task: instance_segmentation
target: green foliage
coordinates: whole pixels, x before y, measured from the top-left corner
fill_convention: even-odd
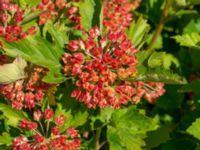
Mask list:
[[[165,83],[165,94],[157,99],[156,104],[150,104],[142,99],[138,105],[128,104],[119,109],[115,109],[108,107],[101,109],[88,109],[77,101],[70,97],[71,93],[76,87],[76,78],[65,78],[62,72],[62,57],[66,49],[66,44],[72,39],[85,39],[89,36],[82,31],[73,28],[73,21],[66,17],[66,11],[72,6],[77,6],[79,10],[78,12],[81,18],[81,24],[86,32],[93,26],[98,26],[102,37],[107,32],[103,26],[103,1],[95,0],[67,1],[65,9],[59,9],[55,6],[58,15],[52,16],[52,20],[48,20],[44,25],[38,27],[38,20],[42,11],[33,11],[29,8],[35,6],[41,2],[41,0],[12,0],[19,4],[21,8],[25,9],[25,16],[23,22],[19,23],[22,27],[24,31],[32,26],[36,26],[37,31],[37,35],[15,42],[8,42],[1,38],[2,46],[2,53],[17,59],[13,63],[5,64],[0,66],[0,83],[5,84],[13,82],[19,79],[24,79],[25,75],[24,70],[30,62],[48,69],[48,74],[43,79],[45,82],[54,84],[52,89],[47,92],[43,101],[41,110],[43,111],[48,107],[52,107],[55,111],[55,115],[53,119],[62,114],[65,116],[65,123],[60,127],[61,132],[65,132],[67,128],[72,127],[80,129],[81,145],[81,149],[90,150],[161,150],[200,150],[200,89],[200,51],[200,14],[200,0],[170,0],[170,5],[167,16],[167,12],[163,18],[163,10],[167,1],[157,0],[150,0],[142,1],[141,6],[137,9],[133,11],[133,21],[130,26],[125,32],[133,45],[138,51],[136,54],[138,62],[136,68],[138,72],[135,76],[125,79],[128,81],[161,82]],[[20,135],[26,135],[31,138],[32,131],[23,133],[18,127],[19,121],[23,119],[32,120],[32,113],[41,106],[37,106],[34,110],[17,111],[10,107],[0,95],[0,149],[5,150],[12,149],[12,139]],[[161,31],[154,42],[153,49],[148,50],[149,45],[155,35],[160,28]],[[7,26],[3,22],[0,26]],[[103,147],[98,149],[98,144]],[[50,128],[54,125],[51,122]],[[162,23],[159,27],[160,19]],[[96,134],[101,131],[100,135]]]
[[[79,7],[79,11],[81,18],[81,23],[86,31],[87,31],[91,28],[92,24],[93,16],[95,9],[94,11],[95,4],[94,0],[85,0],[80,2],[76,5]]]
[[[66,45],[64,44],[68,43],[68,38],[66,33],[67,29],[64,25],[53,25],[53,23],[49,21],[49,22],[46,23],[43,30],[43,34],[46,35],[47,33],[48,32],[51,36],[52,40],[56,47],[59,47],[61,49]]]
[[[147,20],[146,20],[141,16],[136,20],[138,21],[133,21],[130,26],[131,27],[127,30],[127,34],[133,45],[135,47],[139,49],[145,42],[145,39],[144,39],[146,36],[150,28],[149,24],[147,24]]]
[[[62,106],[61,104],[58,104],[57,107],[54,118],[55,118],[60,115],[64,115],[65,117],[65,122],[61,127],[61,132],[65,131],[67,128],[72,127],[76,127],[74,128],[84,125],[86,123],[88,116],[88,115],[87,111],[81,112],[80,111],[75,114],[72,114],[71,110],[66,111]]]
[[[192,135],[196,138],[200,140],[200,127],[199,129],[200,123],[200,118],[197,118],[195,122],[193,122],[191,126],[187,129],[187,132]]]
[[[154,52],[150,57],[148,60],[148,66],[151,68],[161,67],[167,70],[170,70],[170,67],[174,64],[176,68],[177,66],[177,69],[180,65],[176,57],[175,58],[172,54],[168,54],[165,52]]]
[[[199,41],[200,43],[200,36],[199,34],[194,32],[194,33],[189,34],[185,34],[181,36],[180,35],[172,37],[177,41],[175,42],[177,42],[182,46],[193,48],[198,49],[196,50],[200,50]]]
[[[125,80],[132,81],[137,81],[154,82],[162,82],[168,84],[185,84],[187,83],[186,79],[178,74],[171,72],[171,71],[158,68],[154,69],[150,69],[146,70],[140,74],[139,74],[135,77],[128,78]]]
[[[15,110],[10,106],[6,105],[2,103],[0,105],[0,112],[4,113],[1,115],[5,120],[6,124],[13,127],[18,127],[19,123],[19,121],[21,121],[23,119],[27,118],[27,114],[25,112],[17,110]]]
[[[7,42],[3,40],[2,41],[4,45],[4,50],[6,55],[13,57],[20,56],[27,60],[28,61],[38,65],[46,68],[50,70],[50,73],[43,79],[45,82],[54,83],[60,83],[64,81],[65,79],[61,73],[61,68],[60,59],[63,53],[64,53],[63,49],[60,48],[55,46],[43,38],[41,37],[35,36],[37,37],[29,37],[24,40],[22,40],[18,42]]]
[[[91,121],[90,126],[91,124],[91,127],[93,130],[105,125],[106,123],[107,125],[110,121],[112,116],[112,114],[114,111],[115,110],[109,107],[105,107],[107,108],[102,109],[98,115],[96,116],[94,116],[90,117]]]
[[[9,133],[3,132],[1,136],[0,134],[0,145],[3,145],[10,146],[12,143],[13,138],[9,136],[11,135],[7,134]]]
[[[146,133],[150,131],[155,130],[158,128],[158,122],[157,118],[153,118],[153,119],[146,116],[143,112],[138,110],[134,107],[130,107],[128,108],[119,110],[115,110],[113,114],[112,113],[111,123],[108,127],[107,135],[108,141],[109,139],[110,150],[120,149],[135,150],[141,150],[143,145],[145,145],[144,138],[146,137]]]

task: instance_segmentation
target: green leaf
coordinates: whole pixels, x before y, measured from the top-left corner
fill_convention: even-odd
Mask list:
[[[186,84],[187,82],[185,78],[176,73],[171,72],[171,71],[158,68],[154,69],[148,69],[146,72],[139,74],[135,77],[131,77],[126,79],[126,80],[131,81],[136,81],[153,82],[162,82],[168,84]]]
[[[168,54],[165,52],[154,52],[150,57],[148,60],[148,66],[152,68],[161,67],[162,67],[167,70],[169,70],[173,63],[177,68],[180,66],[178,59],[173,56],[172,54]]]
[[[5,132],[3,132],[1,136],[0,134],[0,145],[3,145],[10,146],[12,143],[13,138],[7,133]]]
[[[96,116],[94,116],[90,117],[91,121],[91,122],[90,124],[92,129],[96,129],[97,128],[103,124],[108,124],[106,123],[110,122],[111,117],[113,112],[114,112],[114,109],[110,107],[106,107],[106,108],[100,110],[100,113]],[[101,124],[97,124],[99,123],[100,120]],[[100,125],[98,126],[96,125]]]
[[[87,120],[88,116],[88,115],[87,111],[83,112],[77,112],[77,113],[73,115],[71,112],[71,110],[66,111],[62,106],[61,104],[58,104],[57,107],[54,118],[55,118],[60,115],[64,115],[65,117],[65,121],[64,125],[61,126],[61,132],[64,132],[67,128],[72,127],[76,127],[74,128],[84,125]]]
[[[52,25],[54,24],[50,21],[49,21],[45,24],[44,29],[44,36],[48,31],[52,37],[53,43],[55,43],[56,46],[62,48],[60,49],[64,48],[64,46],[68,41],[66,31],[66,27],[62,26],[64,25],[58,25],[60,26]]]
[[[18,0],[19,2],[20,7],[24,9],[25,9],[27,5],[27,1],[25,0]]]
[[[141,150],[143,145],[144,146],[145,146],[144,137],[145,139],[147,131],[152,131],[158,128],[158,119],[156,118],[150,118],[144,115],[143,110],[141,111],[137,110],[134,106],[131,106],[131,107],[123,109],[117,110],[113,113],[112,118],[112,122],[108,127],[107,136],[110,144],[110,148],[114,149],[118,149],[133,150]]]
[[[88,116],[88,112],[87,111],[83,112],[79,112],[81,111],[77,112],[69,122],[69,125],[75,127],[81,126],[85,124],[87,122]]]
[[[123,150],[123,148],[121,144],[120,145],[121,140],[119,136],[116,131],[116,129],[111,126],[108,126],[107,134],[107,138],[109,142],[109,146],[110,150]]]
[[[200,118],[197,118],[195,122],[193,122],[191,126],[186,130],[188,133],[192,135],[196,138],[200,140]]]
[[[18,42],[8,42],[2,39],[2,42],[4,46],[3,49],[5,52],[5,54],[12,57],[21,56],[28,61],[38,65],[46,68],[50,70],[50,72],[47,76],[45,81],[47,81],[50,83],[60,83],[64,81],[65,80],[64,76],[60,73],[61,71],[62,66],[60,62],[61,56],[63,55],[64,51],[64,50],[60,48],[55,46],[46,40],[41,37],[36,37],[38,36],[34,37],[28,37],[25,39]]]
[[[147,20],[143,19],[143,18],[141,15],[136,22],[134,20],[131,24],[130,27],[127,31],[128,38],[130,39],[134,47],[140,48],[145,42],[145,37],[148,32],[150,28],[151,27],[147,24]]]
[[[86,31],[87,31],[91,28],[92,24],[93,16],[95,9],[94,11],[95,4],[94,0],[85,0],[83,1],[82,1],[78,3],[79,11],[81,18],[81,23]]]
[[[0,84],[7,84],[26,77],[25,76],[24,70],[27,65],[26,61],[22,58],[21,57],[17,57],[13,62],[13,63],[8,64],[0,65]]]
[[[5,120],[7,124],[14,127],[18,127],[20,119],[21,120],[27,118],[27,114],[25,112],[13,109],[12,107],[4,104],[0,104],[0,110],[3,114],[5,116]]]
[[[199,46],[200,39],[200,35],[197,33],[194,32],[190,34],[185,34],[181,36],[179,35],[171,37],[176,40],[176,42],[180,44],[182,46],[183,46],[196,49],[199,50],[200,50],[200,44]]]

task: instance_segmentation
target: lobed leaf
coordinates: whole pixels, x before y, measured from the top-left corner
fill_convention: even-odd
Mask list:
[[[168,54],[165,52],[155,52],[149,57],[148,61],[148,65],[150,68],[163,67],[164,69],[169,70],[170,68],[173,64],[178,68],[180,65],[180,64],[177,58],[172,55],[173,54]]]
[[[145,41],[144,39],[150,28],[149,24],[147,24],[147,20],[146,20],[142,18],[144,17],[140,16],[137,21],[133,21],[130,26],[128,30],[127,31],[128,38],[130,39],[134,47],[138,48],[138,49],[143,45]]]
[[[142,146],[146,145],[145,144],[144,139],[145,138],[148,131],[152,131],[158,128],[158,122],[157,118],[152,118],[154,119],[145,116],[143,112],[138,110],[133,106],[119,110],[115,110],[113,114],[112,115],[112,122],[108,127],[107,136],[109,143],[110,149],[115,149],[136,150],[142,150]]]
[[[198,50],[200,50],[200,44],[199,46],[200,39],[200,35],[198,33],[194,32],[190,34],[185,34],[180,36],[180,35],[175,36],[171,37],[176,40],[176,42],[180,44],[182,46],[188,47],[190,48],[194,48]]]

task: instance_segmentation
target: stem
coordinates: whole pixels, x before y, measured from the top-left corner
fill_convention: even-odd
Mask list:
[[[151,54],[154,50],[153,48],[155,43],[157,39],[161,33],[162,32],[165,21],[166,17],[167,19],[168,14],[168,10],[170,6],[170,0],[166,0],[165,5],[163,10],[162,15],[158,24],[156,28],[155,34],[154,35],[148,47],[149,54]]]
[[[99,145],[99,149],[100,149],[109,141],[104,141]]]
[[[50,121],[48,119],[47,124],[46,133],[46,137],[48,137],[49,125]]]
[[[96,130],[95,141],[95,146],[94,150],[99,150],[100,149],[100,145],[99,140],[100,140],[101,130],[103,128],[99,128]]]
[[[40,121],[39,120],[39,125],[42,131],[43,135],[45,135],[44,129]]]

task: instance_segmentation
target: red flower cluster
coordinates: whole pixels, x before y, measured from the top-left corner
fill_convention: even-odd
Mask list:
[[[53,2],[50,0],[42,0],[42,2],[41,3],[37,5],[37,9],[41,11],[43,11],[43,12],[39,17],[39,25],[43,25],[44,24],[49,20],[53,18],[53,17],[58,15],[58,10],[63,10],[65,7],[67,3],[65,0],[57,0],[54,2]]]
[[[34,108],[36,103],[39,104],[41,104],[44,97],[46,91],[49,87],[49,85],[43,82],[41,82],[41,79],[46,73],[47,72],[42,69],[44,68],[35,67],[33,72],[32,72],[28,81],[24,80],[19,80],[13,83],[8,84],[4,85],[0,85],[0,93],[7,99],[12,103],[12,107],[16,109],[22,109],[23,107],[26,108],[30,109]]]
[[[59,115],[61,116],[54,117],[54,113],[52,109],[49,108],[45,110],[43,114],[39,111],[35,111],[34,114],[34,118],[35,122],[26,120],[22,120],[19,125],[20,128],[24,130],[29,130],[33,131],[33,135],[29,139],[25,137],[21,136],[17,137],[13,141],[14,150],[23,150],[21,149],[28,150],[48,150],[52,149],[69,150],[75,150],[80,147],[79,132],[72,127],[68,128],[67,130],[63,132],[61,130],[61,126],[65,123],[65,119],[64,115]],[[45,123],[40,123],[43,121]],[[50,130],[52,132],[49,134]],[[46,132],[43,130],[46,129]]]
[[[20,39],[24,39],[27,35],[31,35],[35,33],[35,28],[34,26],[30,27],[27,31],[22,31],[22,26],[18,25],[23,21],[24,15],[24,14],[23,10],[20,9],[18,5],[10,3],[9,0],[0,0],[0,23],[3,25],[0,25],[0,36],[4,37],[7,41],[14,42],[18,41]]]
[[[130,12],[132,9],[132,5],[127,1],[129,0],[109,0],[111,1],[107,1],[103,11],[104,16],[103,25],[107,28],[115,32],[122,31],[127,27],[129,26],[132,20],[132,14]]]
[[[78,77],[76,84],[79,88],[72,93],[72,96],[79,100],[84,102],[89,108],[91,107],[95,108],[98,104],[100,107],[104,107],[108,105],[112,105],[114,107],[118,107],[122,103],[120,95],[116,96],[115,86],[117,81],[121,82],[126,78],[131,76],[135,76],[137,71],[135,67],[137,63],[137,60],[135,56],[136,50],[123,32],[115,33],[110,32],[100,40],[98,40],[99,36],[99,31],[97,27],[95,27],[90,30],[88,35],[88,39],[84,40],[76,40],[70,41],[67,47],[71,52],[71,54],[65,53],[63,60],[65,64],[64,71],[65,75],[69,75],[74,77]]]
[[[131,41],[128,38],[124,31],[130,24],[132,20],[132,16],[130,11],[134,7],[126,0],[112,0],[105,3],[104,9],[103,24],[107,32],[101,38],[98,27],[94,27],[90,29],[88,33],[84,32],[84,34],[89,38],[82,40],[84,39],[73,40],[69,42],[66,48],[70,51],[64,54],[63,61],[65,65],[63,69],[66,76],[71,76],[77,78],[76,85],[78,88],[72,92],[71,96],[76,98],[79,102],[84,102],[88,108],[94,108],[97,106],[103,108],[109,105],[115,108],[119,108],[121,104],[125,104],[130,101],[134,103],[138,103],[143,96],[152,104],[158,97],[164,93],[164,89],[163,88],[164,84],[160,83],[153,83],[133,82],[133,83],[125,81],[126,78],[136,76],[137,72],[135,67],[138,61],[137,60],[135,54],[137,51],[132,45]],[[73,15],[78,12],[76,8],[72,8],[68,11],[79,20],[74,22],[78,25],[80,21],[80,19],[77,15]]]

